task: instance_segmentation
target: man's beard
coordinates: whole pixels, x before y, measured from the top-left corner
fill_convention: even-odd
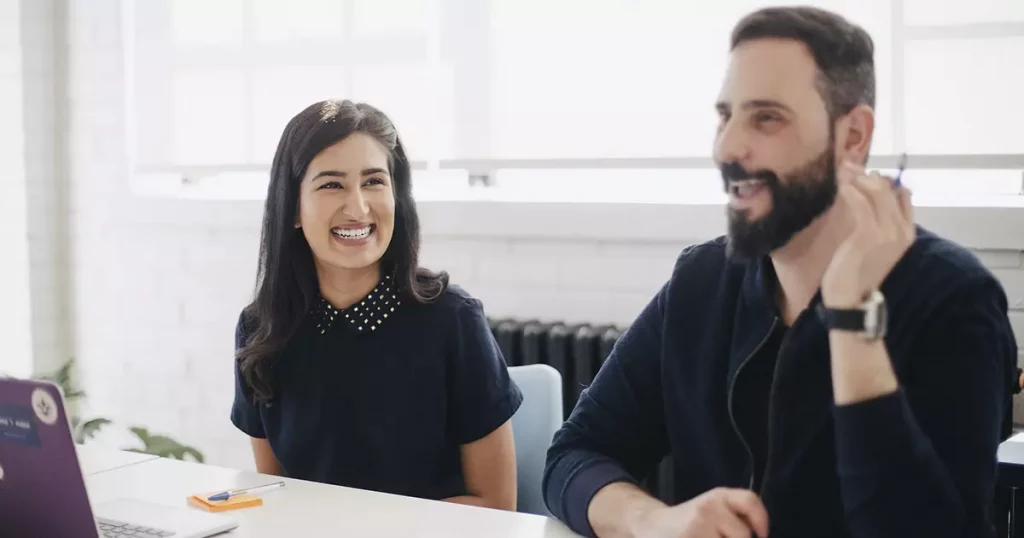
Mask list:
[[[772,198],[772,206],[767,214],[755,220],[749,219],[747,210],[738,210],[728,207],[728,233],[727,253],[730,258],[737,261],[744,261],[758,258],[786,245],[797,233],[803,230],[832,206],[837,195],[837,186],[833,143],[824,152],[790,175],[784,183],[777,175],[769,170],[747,171],[738,162],[730,162],[720,166],[726,193],[730,188],[730,182],[748,179],[761,180]]]

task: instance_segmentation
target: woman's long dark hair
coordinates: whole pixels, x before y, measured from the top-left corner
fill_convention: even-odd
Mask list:
[[[242,376],[257,401],[267,402],[273,398],[272,377],[274,363],[300,327],[319,295],[318,281],[312,252],[301,230],[295,227],[301,181],[311,160],[323,150],[357,132],[371,136],[389,150],[389,162],[395,198],[395,220],[393,236],[381,260],[382,267],[393,274],[400,292],[409,300],[420,303],[431,302],[441,296],[448,284],[448,274],[431,272],[418,266],[420,239],[419,220],[412,194],[410,166],[395,126],[386,115],[370,105],[348,101],[329,100],[313,104],[294,117],[285,128],[274,157],[264,213],[254,301],[244,309],[242,320],[246,340],[236,354]]]

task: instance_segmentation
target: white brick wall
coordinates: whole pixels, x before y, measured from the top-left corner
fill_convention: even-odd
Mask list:
[[[26,181],[27,193],[33,337],[33,366],[36,371],[53,371],[71,356],[69,294],[66,188],[67,166],[66,154],[67,124],[62,117],[67,108],[64,59],[66,55],[63,3],[55,0],[22,0],[22,53],[25,69],[25,89],[23,101]]]
[[[5,347],[0,357],[0,372],[8,372],[15,375],[28,375],[32,370],[32,317],[33,313],[29,283],[30,251],[28,222],[29,212],[26,177],[26,164],[25,115],[22,108],[28,74],[23,60],[21,17],[21,7],[19,0],[0,0],[0,119],[0,161],[3,165],[3,171],[0,175],[0,244],[5,252],[0,277],[0,301],[5,307],[0,310],[0,339]]]
[[[68,344],[80,363],[84,384],[90,394],[91,412],[173,435],[200,447],[215,464],[252,468],[247,441],[227,421],[231,402],[233,330],[237,315],[251,293],[259,231],[258,212],[252,202],[160,202],[160,207],[173,207],[173,218],[158,218],[148,213],[151,205],[131,197],[127,187],[121,50],[118,0],[69,0],[66,93],[71,108],[61,122],[48,119],[59,129],[70,129],[67,140],[68,182],[53,182],[53,190],[66,193],[66,202],[39,202],[54,212],[52,223],[66,218],[68,252],[66,265],[50,246],[32,258],[44,274],[60,273],[52,265],[64,265],[70,275],[70,293],[66,293],[73,326]],[[628,324],[668,276],[682,243],[667,239],[562,240],[493,238],[431,235],[431,219],[425,219],[424,265],[450,270],[455,281],[483,300],[490,316]],[[1015,301],[1024,301],[1024,273],[1020,251],[984,251],[981,258],[1000,275]],[[38,327],[62,320],[50,311],[33,319]],[[60,304],[61,298],[40,292],[32,304]],[[1013,313],[1016,331],[1024,337],[1024,312]],[[125,438],[107,434],[104,441],[121,443]],[[55,276],[52,290],[60,290],[60,277]],[[42,334],[59,334],[59,330],[42,328]],[[54,173],[40,166],[40,176]],[[46,159],[44,149],[32,158]]]
[[[450,271],[454,280],[484,301],[491,315],[554,320],[604,322],[627,325],[668,277],[681,245],[666,243],[610,243],[598,241],[534,240],[464,240],[428,236],[424,242],[423,264]]]

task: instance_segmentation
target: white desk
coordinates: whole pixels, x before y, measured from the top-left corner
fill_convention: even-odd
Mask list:
[[[100,448],[93,446],[76,445],[79,462],[85,476],[109,471],[123,467],[157,459],[158,456],[125,451]]]
[[[264,506],[225,512],[238,520],[241,525],[227,536],[241,537],[326,536],[372,538],[380,537],[495,538],[568,538],[577,536],[556,520],[542,517],[390,495],[285,478],[286,487],[263,494]],[[166,459],[156,459],[88,476],[86,481],[92,502],[98,503],[123,496],[169,506],[186,506],[189,494],[260,485],[282,479],[266,475]]]

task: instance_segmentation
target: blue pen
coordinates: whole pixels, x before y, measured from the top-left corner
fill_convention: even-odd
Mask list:
[[[893,183],[894,184],[894,188],[898,188],[902,186],[901,179],[902,174],[905,168],[907,160],[907,154],[903,153],[898,167],[898,171]]]
[[[233,497],[245,494],[254,494],[286,486],[284,481],[280,481],[274,483],[253,487],[226,491],[212,495],[207,498],[208,501],[224,501]]]

